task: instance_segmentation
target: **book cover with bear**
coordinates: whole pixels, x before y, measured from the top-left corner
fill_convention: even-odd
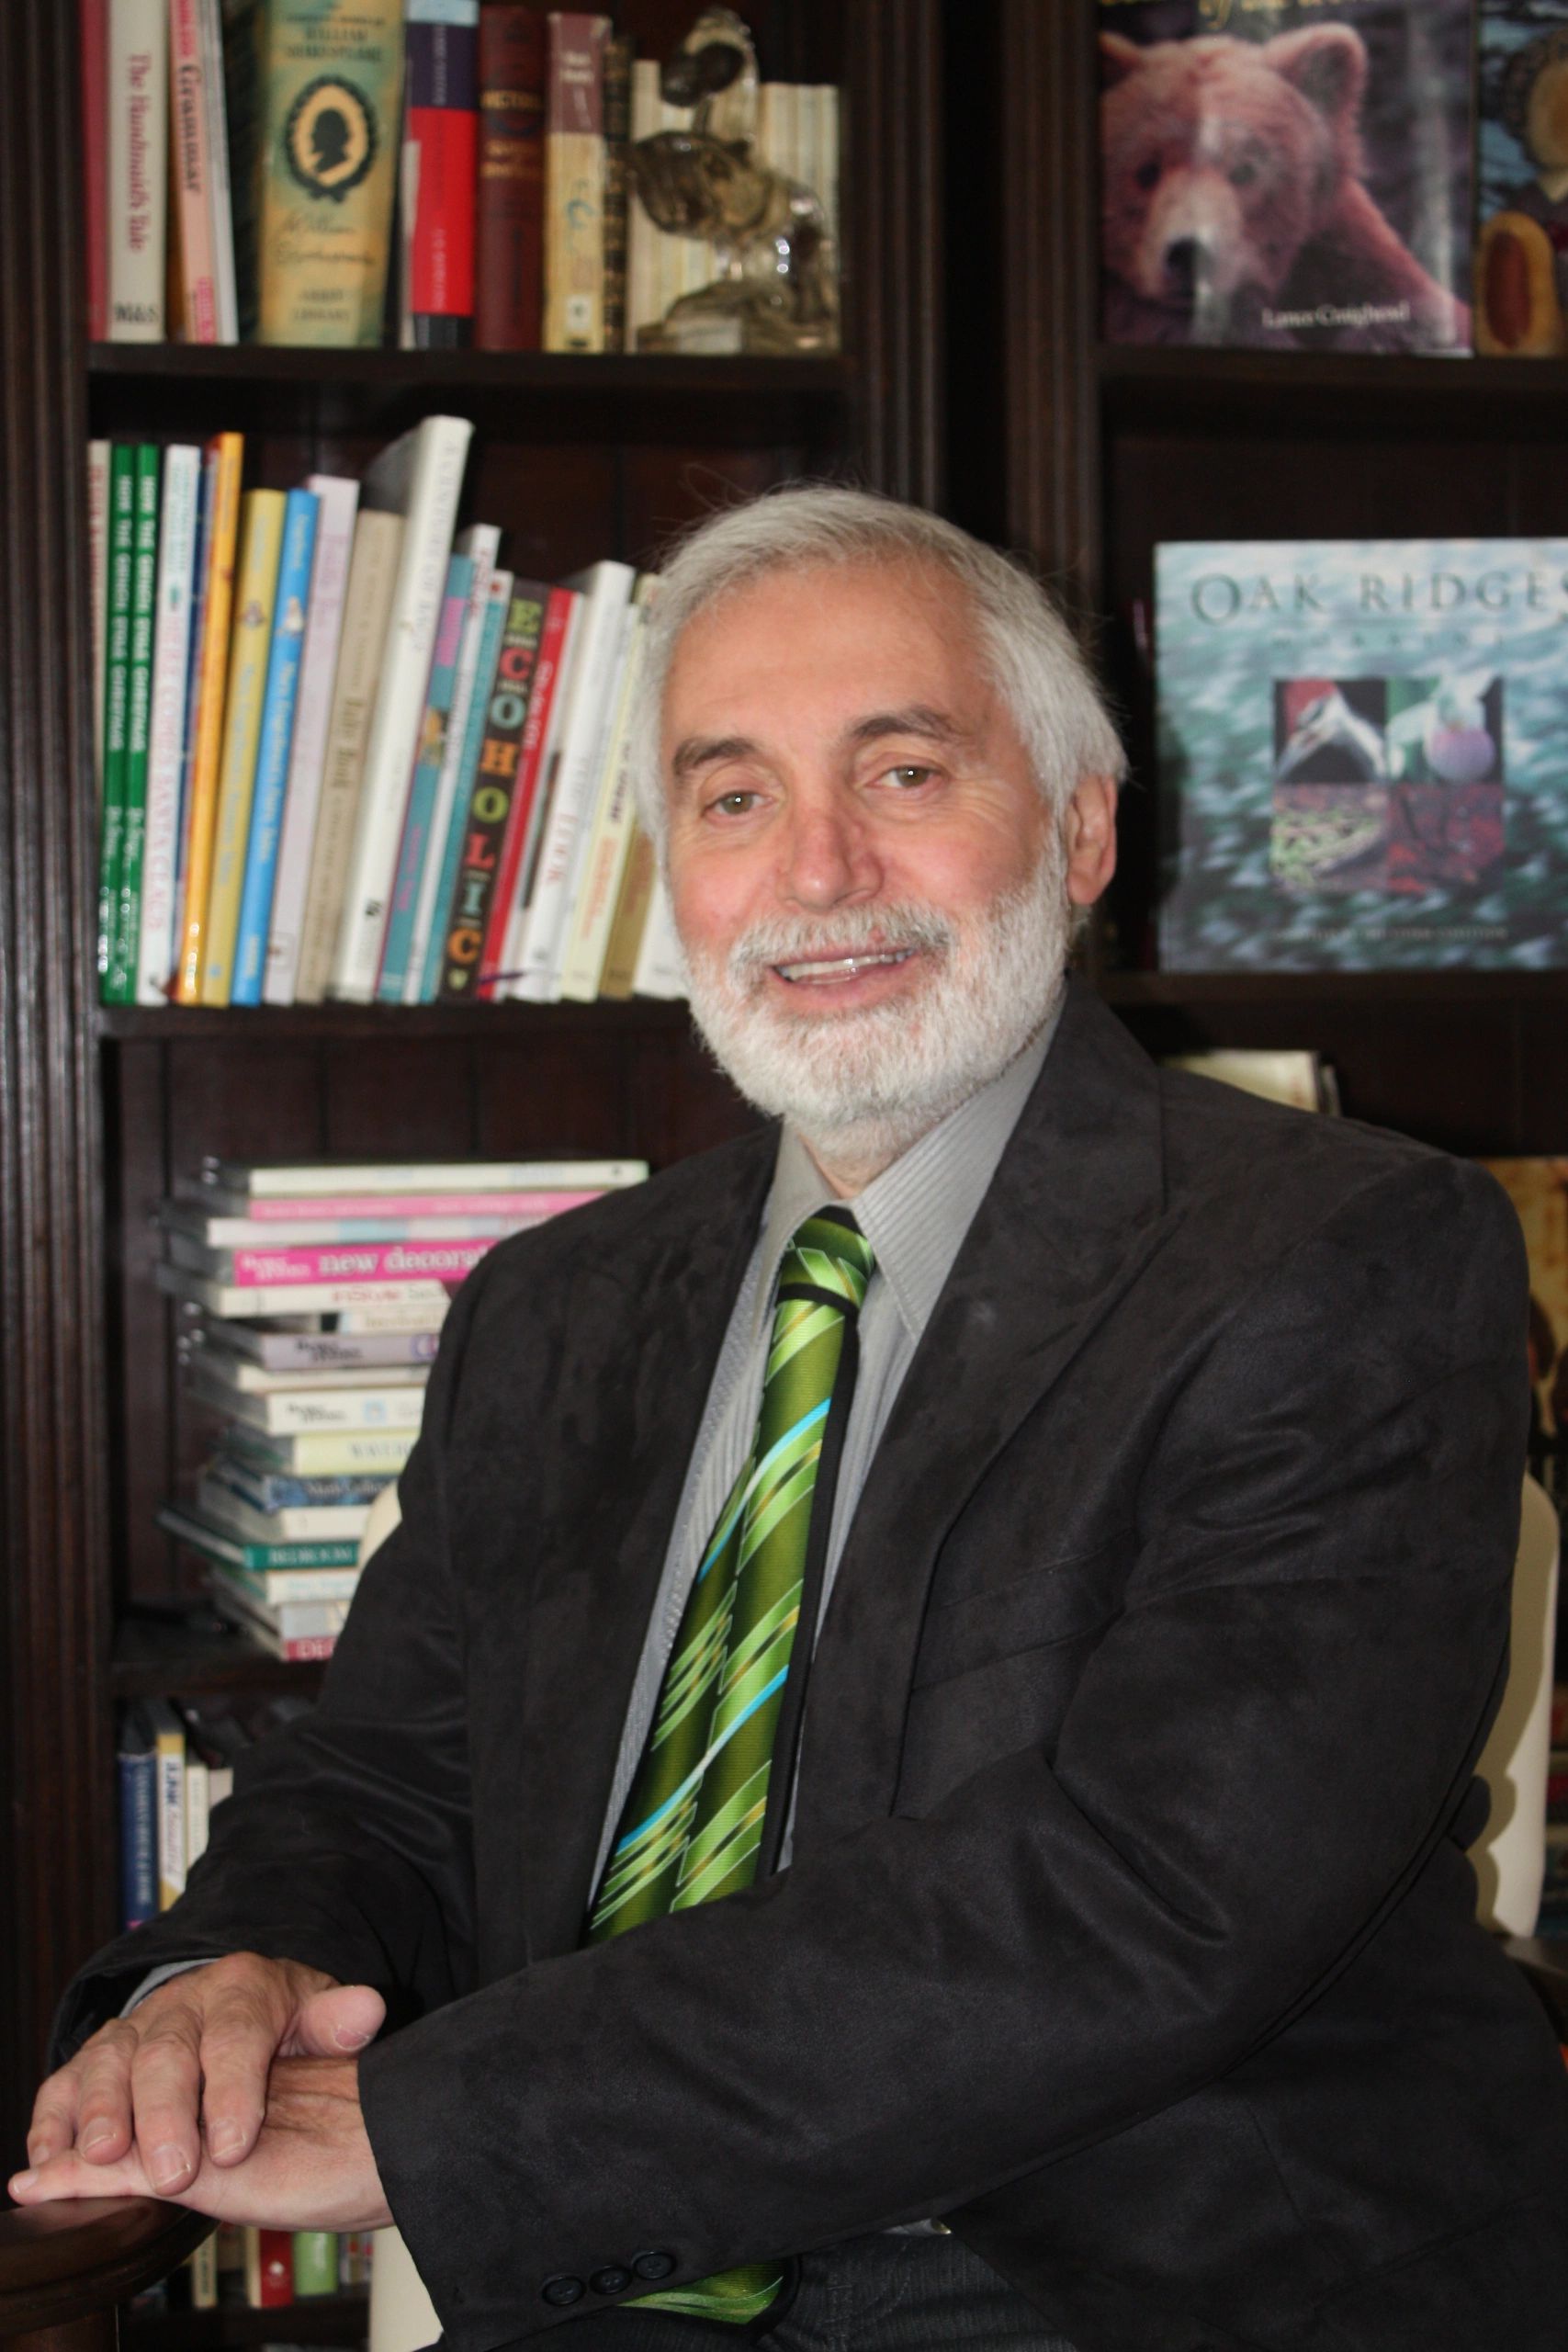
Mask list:
[[[1561,752],[1568,713],[1568,539],[1169,543],[1156,549],[1156,651],[1161,825],[1160,965],[1182,971],[1549,968],[1568,967],[1568,795]]]
[[[1102,333],[1110,342],[1464,354],[1470,347],[1475,0],[1100,0]]]
[[[1478,74],[1478,242],[1474,273],[1475,348],[1487,356],[1562,356],[1568,353],[1568,0],[1480,0]]]

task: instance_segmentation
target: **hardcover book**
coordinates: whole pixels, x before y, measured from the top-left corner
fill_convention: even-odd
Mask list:
[[[1495,356],[1560,356],[1568,352],[1568,6],[1563,0],[1480,0],[1478,55],[1478,240],[1475,259],[1475,338],[1477,350]]]
[[[1181,971],[1557,967],[1568,961],[1568,800],[1560,757],[1568,685],[1562,653],[1568,611],[1568,539],[1174,543],[1156,549],[1162,861],[1159,961]]]
[[[1100,0],[1103,332],[1110,342],[1461,352],[1468,346],[1474,0]]]

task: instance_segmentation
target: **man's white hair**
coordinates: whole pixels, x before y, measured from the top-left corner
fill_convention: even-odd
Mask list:
[[[939,516],[881,495],[828,483],[787,485],[704,520],[679,543],[664,568],[649,617],[629,728],[632,776],[639,817],[662,853],[667,816],[660,760],[662,704],[676,645],[688,624],[729,594],[769,574],[829,566],[905,565],[937,571],[960,590],[993,682],[1021,738],[1041,791],[1059,815],[1086,775],[1122,778],[1126,757],[1090,673],[1066,625],[1043,590],[1017,564]]]

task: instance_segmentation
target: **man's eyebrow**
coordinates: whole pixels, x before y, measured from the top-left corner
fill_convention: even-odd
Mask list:
[[[699,770],[718,762],[734,759],[743,759],[755,753],[757,747],[751,740],[737,736],[712,738],[699,736],[685,739],[675,750],[671,763],[672,775],[677,782],[684,782]]]
[[[913,704],[896,709],[874,713],[852,723],[845,730],[845,741],[852,744],[871,744],[890,736],[913,735],[939,744],[954,745],[970,740],[972,730],[960,723],[953,715],[931,706]]]

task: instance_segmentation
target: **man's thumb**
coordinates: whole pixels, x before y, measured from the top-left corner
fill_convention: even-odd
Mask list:
[[[301,2055],[332,2056],[355,2052],[366,2046],[379,2030],[387,2014],[383,1998],[372,1987],[364,1984],[335,1987],[311,1996],[299,2008],[296,2039]]]

